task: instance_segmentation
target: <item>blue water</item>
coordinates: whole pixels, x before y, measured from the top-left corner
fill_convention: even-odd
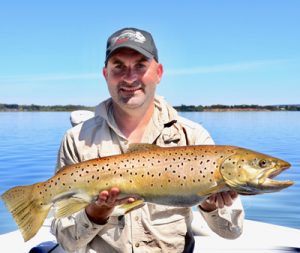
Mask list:
[[[283,180],[289,179],[295,181],[295,185],[280,192],[256,196],[242,197],[247,218],[300,229],[300,200],[299,196],[300,190],[300,112],[235,112],[213,113],[206,112],[202,113],[180,113],[186,117],[200,123],[209,131],[217,144],[236,145],[252,149],[287,160],[292,164],[292,168],[277,177]],[[70,127],[69,118],[70,113],[60,112],[26,112],[0,113],[0,194],[13,186],[30,184],[45,180],[53,175],[56,158],[61,139],[65,131]],[[0,234],[18,229],[10,214],[0,200]]]

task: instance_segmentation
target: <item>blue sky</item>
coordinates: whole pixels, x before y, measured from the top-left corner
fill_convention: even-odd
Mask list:
[[[300,0],[226,0],[220,1],[188,0],[184,1],[166,0],[153,0],[146,2],[134,0],[128,1],[82,1],[68,0],[36,1],[32,0],[20,1],[12,0],[0,3],[0,103],[37,104],[44,105],[63,104],[72,104],[95,105],[109,96],[102,74],[102,70],[107,37],[116,30],[123,27],[137,27],[150,31],[155,39],[158,49],[160,61],[164,66],[164,76],[158,88],[158,94],[163,95],[172,105],[189,104],[201,105],[224,104],[258,104],[262,105],[277,104],[300,104]]]

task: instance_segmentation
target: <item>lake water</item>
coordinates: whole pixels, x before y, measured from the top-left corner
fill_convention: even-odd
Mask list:
[[[292,168],[279,175],[278,179],[285,180],[289,179],[294,181],[295,185],[280,192],[262,195],[242,197],[247,219],[257,220],[275,224],[298,228],[300,229],[300,128],[300,112],[212,112],[194,112],[192,113],[180,113],[185,117],[202,124],[211,134],[217,144],[235,145],[252,149],[278,157],[288,161],[292,164]],[[13,186],[30,184],[45,180],[53,175],[59,145],[65,131],[70,128],[69,113],[61,112],[26,112],[0,113],[0,194]],[[2,201],[0,201],[0,234],[17,229],[12,217],[5,207]]]

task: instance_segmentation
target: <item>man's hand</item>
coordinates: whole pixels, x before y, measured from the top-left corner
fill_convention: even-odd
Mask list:
[[[200,204],[200,208],[204,211],[209,212],[216,210],[218,208],[222,208],[225,206],[231,206],[237,197],[238,196],[237,192],[233,191],[226,191],[228,192],[224,192],[213,194],[203,202]]]
[[[119,199],[120,190],[116,187],[114,187],[109,190],[105,190],[99,193],[98,199],[94,202],[89,205],[85,208],[86,213],[89,219],[93,222],[100,225],[104,225],[113,211],[115,206],[127,203],[131,203],[135,201],[135,199],[131,197],[128,197]]]

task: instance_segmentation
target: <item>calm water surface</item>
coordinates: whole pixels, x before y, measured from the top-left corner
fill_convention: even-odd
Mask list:
[[[256,220],[293,227],[300,229],[300,200],[299,196],[300,190],[300,112],[242,112],[206,113],[180,113],[185,117],[202,124],[211,134],[217,144],[236,145],[252,149],[278,157],[288,161],[292,164],[292,168],[282,174],[277,178],[284,180],[289,179],[295,181],[295,185],[283,191],[259,196],[252,196],[242,197],[243,202],[246,213],[246,218]],[[65,131],[70,127],[69,118],[69,113],[59,112],[44,112],[24,113],[18,112],[16,113],[0,113],[0,194],[13,186],[30,184],[47,179],[53,175],[59,145]],[[17,229],[13,219],[0,200],[0,234]]]

